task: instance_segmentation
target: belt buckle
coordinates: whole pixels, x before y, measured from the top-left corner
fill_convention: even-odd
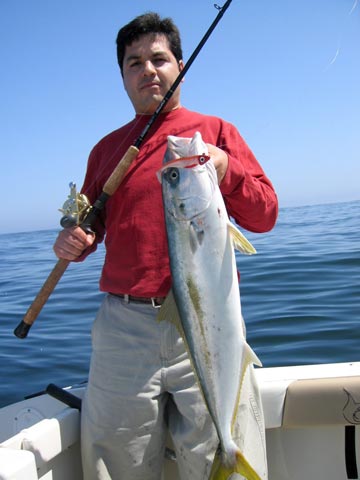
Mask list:
[[[161,304],[158,303],[156,298],[155,297],[151,297],[151,303],[153,308],[157,309],[161,308]]]

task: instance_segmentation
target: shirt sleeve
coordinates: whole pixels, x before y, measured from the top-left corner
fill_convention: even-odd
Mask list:
[[[221,142],[229,158],[228,168],[224,178],[221,183],[220,187],[229,215],[242,227],[250,231],[259,233],[271,230],[275,224],[278,213],[278,202],[276,193],[272,184],[265,174],[262,168],[252,152],[238,132],[232,124],[227,124],[224,128]]]

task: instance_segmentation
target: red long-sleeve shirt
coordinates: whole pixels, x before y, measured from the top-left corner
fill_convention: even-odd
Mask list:
[[[171,284],[161,187],[156,177],[156,171],[161,167],[167,144],[167,136],[172,135],[184,137],[192,137],[196,131],[200,132],[204,141],[223,149],[228,154],[229,162],[227,172],[220,186],[228,212],[242,228],[255,232],[264,232],[270,230],[275,224],[278,209],[277,198],[271,183],[252,153],[234,126],[216,117],[207,116],[182,108],[161,114],[153,125],[125,177],[115,194],[108,200],[96,226],[97,242],[102,241],[105,233],[106,256],[100,282],[100,290],[108,292],[146,297],[166,296]],[[87,171],[82,191],[87,195],[92,203],[98,198],[106,181],[119,161],[143,130],[149,119],[148,116],[137,115],[134,120],[103,138],[93,149],[89,158]],[[81,260],[95,248],[97,244],[85,252]]]

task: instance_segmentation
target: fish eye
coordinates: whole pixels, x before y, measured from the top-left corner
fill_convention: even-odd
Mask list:
[[[165,173],[165,176],[168,182],[172,184],[177,184],[179,180],[179,169],[174,167],[173,168],[169,168]]]

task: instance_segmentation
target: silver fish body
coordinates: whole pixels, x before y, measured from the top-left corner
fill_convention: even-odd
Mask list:
[[[260,364],[259,360],[246,342],[243,329],[238,278],[234,249],[234,244],[246,253],[255,253],[253,247],[230,222],[217,181],[216,171],[212,159],[187,167],[182,160],[177,167],[176,158],[207,158],[207,147],[198,132],[191,140],[168,137],[168,148],[161,173],[162,188],[172,281],[172,290],[180,319],[179,328],[184,337],[198,382],[219,437],[220,453],[213,467],[211,479],[228,478],[234,471],[251,480],[261,479],[247,461],[233,439],[233,428],[241,392],[241,387],[247,367],[253,363]]]

